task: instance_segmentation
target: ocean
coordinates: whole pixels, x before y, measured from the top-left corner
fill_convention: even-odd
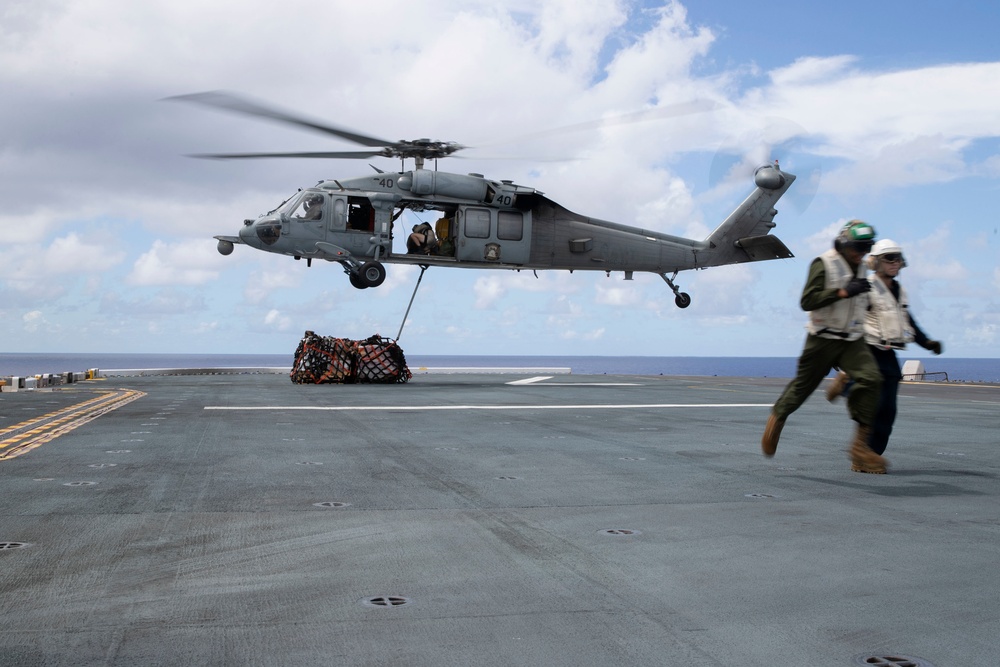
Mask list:
[[[407,355],[407,364],[412,369],[422,367],[569,367],[573,374],[660,375],[791,378],[795,373],[797,357],[656,357],[634,356],[473,356]],[[237,367],[291,367],[294,360],[291,354],[122,354],[100,353],[60,354],[36,353],[0,353],[0,376],[28,376],[47,373],[82,372],[92,368],[105,369],[127,369]],[[925,372],[936,374],[929,379],[968,382],[1000,383],[1000,358],[971,359],[942,357],[917,357],[924,365]],[[909,359],[904,355],[900,355],[901,363]]]

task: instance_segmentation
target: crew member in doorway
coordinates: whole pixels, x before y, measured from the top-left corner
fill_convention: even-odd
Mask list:
[[[429,255],[434,254],[438,247],[438,242],[432,226],[429,223],[426,222],[413,226],[412,231],[407,240],[407,252],[410,254],[420,254]]]

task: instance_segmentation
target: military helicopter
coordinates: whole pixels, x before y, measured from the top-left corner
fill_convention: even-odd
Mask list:
[[[777,161],[757,167],[754,176],[755,190],[704,240],[689,239],[588,217],[571,211],[545,196],[541,191],[506,180],[492,180],[478,173],[458,174],[424,168],[427,161],[448,157],[466,147],[456,143],[425,139],[390,141],[312,120],[220,91],[167,98],[275,121],[334,136],[368,148],[358,151],[202,154],[195,157],[225,159],[296,158],[370,158],[378,156],[413,160],[413,169],[390,173],[373,166],[374,174],[352,178],[323,180],[298,192],[270,212],[247,220],[237,235],[217,235],[219,253],[229,256],[238,244],[300,259],[339,262],[354,287],[362,289],[380,286],[386,278],[385,263],[479,269],[597,271],[622,273],[630,281],[636,271],[658,274],[673,291],[677,307],[688,308],[692,298],[675,284],[679,271],[794,257],[787,247],[769,231],[774,227],[775,204],[797,177],[780,169]],[[423,235],[426,242],[403,253],[393,250],[393,224],[406,210],[439,214],[433,235]]]

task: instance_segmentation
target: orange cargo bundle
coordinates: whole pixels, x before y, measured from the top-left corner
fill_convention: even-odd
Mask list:
[[[406,365],[405,356],[395,341],[376,335],[362,341],[320,336],[307,330],[296,351],[294,364],[290,374],[291,381],[298,384],[349,383],[406,383],[412,376]]]

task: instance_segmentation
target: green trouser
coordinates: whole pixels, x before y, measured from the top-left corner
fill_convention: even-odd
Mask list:
[[[863,338],[855,341],[848,341],[819,337],[809,334],[798,362],[797,376],[786,387],[772,409],[776,417],[783,420],[800,407],[815,390],[834,366],[848,373],[854,382],[848,397],[848,410],[852,419],[865,426],[873,425],[882,381],[879,369]]]

